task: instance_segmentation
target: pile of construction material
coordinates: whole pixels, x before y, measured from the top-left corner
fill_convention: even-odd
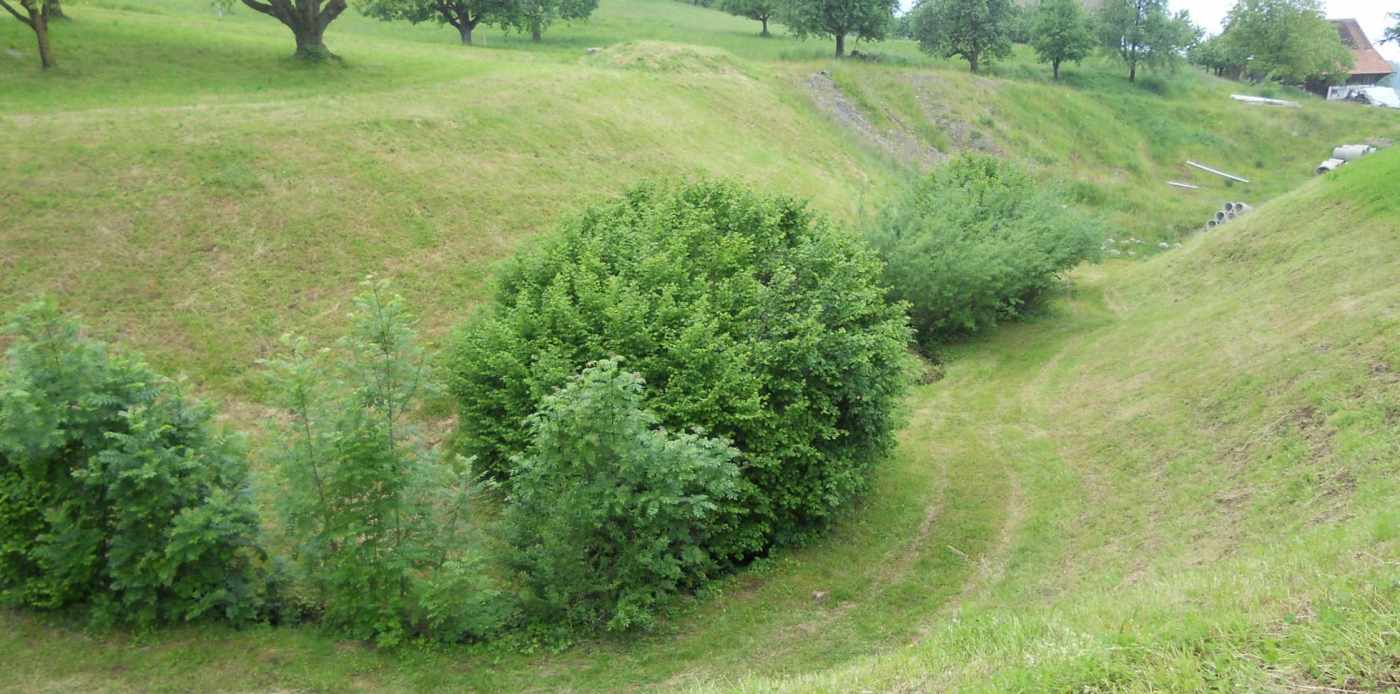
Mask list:
[[[1225,224],[1247,213],[1252,210],[1251,206],[1242,202],[1227,202],[1222,209],[1216,212],[1210,220],[1206,221],[1205,230],[1209,231]]]
[[[1320,164],[1315,171],[1320,175],[1334,170],[1351,161],[1359,159],[1376,151],[1375,147],[1368,145],[1353,144],[1339,146],[1334,149],[1331,157]]]

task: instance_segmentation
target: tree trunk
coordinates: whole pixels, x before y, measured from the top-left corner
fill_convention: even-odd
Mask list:
[[[971,73],[977,73],[979,68],[979,58],[980,56],[976,53],[972,53],[968,58],[970,66]]]
[[[0,0],[0,5],[18,20],[31,28],[36,36],[37,46],[42,68],[46,70],[54,65],[49,46],[47,26],[47,17],[45,13],[45,9],[40,7],[37,0],[20,0],[20,8],[25,11],[23,15],[11,5]]]
[[[296,57],[307,60],[317,61],[326,59],[331,55],[324,45],[323,38],[324,31],[320,26],[319,22],[314,22],[309,26],[304,26],[293,30],[296,41]]]
[[[542,40],[542,28],[539,20],[531,23],[531,41],[537,43]]]
[[[1060,62],[1061,61],[1057,60],[1052,61],[1053,77],[1054,81],[1058,81],[1060,72]]]
[[[46,70],[53,67],[54,63],[51,56],[47,26],[47,20],[42,12],[31,12],[31,16],[33,20],[33,28],[36,34],[39,56],[41,60],[42,68]]]
[[[762,24],[761,37],[769,37],[770,35],[768,27],[768,18],[765,17],[760,19]]]
[[[307,60],[321,60],[334,57],[326,48],[323,42],[324,31],[347,7],[346,0],[326,0],[323,6],[321,0],[271,0],[267,3],[260,0],[241,0],[249,8],[277,19],[292,31],[297,45],[295,57]]]
[[[836,37],[835,57],[840,58],[845,56],[845,33],[837,33],[835,39]]]
[[[1130,82],[1135,82],[1137,67],[1136,61],[1135,62],[1130,63]]]
[[[464,24],[459,27],[459,32],[462,44],[467,46],[472,45],[473,41],[472,37],[474,25],[468,24]]]

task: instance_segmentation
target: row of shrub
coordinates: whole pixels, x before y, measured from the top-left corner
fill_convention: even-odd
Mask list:
[[[968,157],[922,181],[871,226],[867,244],[790,199],[752,194],[737,183],[647,184],[567,222],[504,269],[493,301],[460,327],[433,376],[402,302],[381,282],[367,282],[350,333],[335,349],[314,349],[304,338],[288,337],[284,355],[266,363],[282,409],[264,480],[279,520],[264,534],[253,500],[245,448],[211,423],[211,414],[132,356],[110,353],[44,303],[18,314],[7,366],[0,374],[0,603],[43,608],[86,606],[98,621],[143,624],[194,619],[313,621],[390,646],[406,638],[481,639],[522,623],[573,632],[644,627],[679,594],[776,547],[812,538],[870,484],[872,468],[891,450],[910,365],[911,317],[925,346],[971,333],[1023,312],[1066,269],[1093,254],[1096,229],[1007,163]],[[411,422],[437,380],[444,380],[460,411],[452,455],[427,444]],[[487,494],[503,503],[499,528],[471,515],[472,503]],[[487,554],[488,536],[505,540],[504,562]]]

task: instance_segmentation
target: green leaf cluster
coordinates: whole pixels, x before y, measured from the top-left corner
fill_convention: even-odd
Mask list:
[[[913,33],[924,52],[943,57],[960,56],[967,60],[973,72],[977,72],[980,66],[997,58],[1004,58],[1011,54],[1012,23],[1015,18],[1015,10],[1011,0],[922,0],[914,10]]]
[[[1055,79],[1059,79],[1060,65],[1065,62],[1079,62],[1091,54],[1097,44],[1092,18],[1083,8],[1080,0],[1043,0],[1032,15],[1031,43],[1041,63],[1051,63]]]
[[[899,6],[898,0],[785,0],[780,10],[780,17],[795,37],[834,38],[837,42],[836,57],[844,55],[846,36],[853,36],[860,40],[877,41],[885,39],[893,27],[895,14]]]
[[[502,273],[495,300],[478,310],[453,339],[447,356],[449,388],[459,405],[459,441],[485,472],[503,481],[513,474],[512,460],[532,443],[524,419],[540,410],[546,396],[570,381],[585,364],[616,355],[647,381],[644,404],[673,432],[699,427],[732,443],[740,452],[741,498],[721,516],[730,528],[714,556],[741,560],[777,543],[796,542],[825,525],[837,510],[868,487],[870,468],[892,447],[897,403],[907,384],[907,345],[910,335],[902,306],[886,303],[878,259],[855,240],[789,198],[756,196],[734,182],[706,181],[679,185],[647,184],[569,221],[537,247],[519,255]]]
[[[508,517],[509,536],[515,549],[514,565],[522,571],[531,594],[530,605],[541,619],[576,629],[618,631],[652,625],[655,612],[680,591],[698,585],[720,565],[711,551],[724,529],[719,516],[739,495],[738,453],[723,440],[692,433],[671,433],[658,425],[658,416],[644,409],[642,378],[622,370],[617,360],[609,359],[588,367],[570,384],[543,399],[539,412],[529,419],[532,442],[529,451],[516,461]]]
[[[352,331],[335,350],[313,351],[306,339],[286,337],[287,355],[270,362],[272,380],[290,417],[278,427],[279,444],[272,462],[280,491],[278,505],[294,565],[293,587],[303,610],[349,636],[392,646],[413,635],[448,641],[483,637],[501,626],[510,611],[479,567],[483,558],[467,518],[468,506],[479,490],[464,459],[442,460],[406,418],[431,387],[409,315],[384,282],[369,280],[355,303]]]
[[[1060,198],[1010,162],[986,155],[964,155],[946,164],[918,182],[884,211],[866,235],[886,262],[885,282],[895,300],[907,302],[920,342],[927,347],[966,337],[1018,316],[1056,284],[1060,275],[1085,260],[1099,257],[1103,233],[1095,221],[1067,207]]]
[[[1107,54],[1120,60],[1128,67],[1130,80],[1135,80],[1139,67],[1160,68],[1173,68],[1180,62],[1184,52],[1191,48],[1200,38],[1201,30],[1191,22],[1189,13],[1183,10],[1175,14],[1170,12],[1167,0],[1106,0],[1099,14],[1099,35],[1101,47]]]
[[[85,607],[96,623],[148,625],[205,618],[244,622],[257,617],[262,586],[254,566],[262,555],[257,543],[259,523],[249,493],[245,452],[237,442],[212,426],[210,409],[187,399],[175,383],[158,375],[136,357],[109,353],[103,344],[87,338],[49,302],[40,302],[21,310],[7,327],[15,339],[0,377],[0,603],[38,608]]]
[[[1287,84],[1336,83],[1344,80],[1356,61],[1340,39],[1337,29],[1327,19],[1319,0],[1239,0],[1227,16],[1224,31],[1219,38],[1221,57],[1209,51],[1205,58],[1227,57],[1243,74],[1256,79],[1273,79]]]

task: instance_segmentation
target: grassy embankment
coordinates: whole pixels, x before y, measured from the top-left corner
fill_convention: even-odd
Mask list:
[[[1395,205],[1381,194],[1398,167],[1390,155],[1348,170],[1221,232],[1149,261],[1086,270],[1049,316],[957,350],[945,380],[917,391],[900,454],[882,471],[877,490],[824,542],[733,577],[661,633],[631,642],[600,642],[559,655],[527,655],[480,648],[386,656],[304,630],[188,628],[144,636],[90,635],[28,615],[5,614],[0,687],[23,689],[499,688],[676,685],[824,688],[1045,684],[1192,688],[1205,679],[1250,687],[1375,685],[1396,669],[1396,381]],[[542,47],[488,33],[484,47],[460,49],[451,30],[387,25],[347,16],[327,36],[346,64],[311,70],[284,61],[291,39],[276,22],[241,11],[223,19],[181,2],[69,3],[75,22],[57,28],[58,71],[41,76],[17,60],[0,73],[0,123],[12,136],[0,159],[10,185],[0,193],[0,294],[7,304],[45,290],[110,336],[234,403],[234,420],[253,423],[262,408],[252,365],[291,327],[319,337],[338,333],[355,280],[369,272],[393,277],[437,337],[483,296],[493,262],[571,209],[647,175],[727,174],[798,196],[848,222],[873,209],[908,171],[811,104],[806,80],[825,68],[876,128],[906,128],[938,150],[978,145],[1030,160],[1129,235],[1171,239],[1227,198],[1262,201],[1300,184],[1331,143],[1400,131],[1392,115],[1312,101],[1292,112],[1229,103],[1230,85],[1188,73],[1140,88],[1123,83],[1113,68],[1093,62],[1054,86],[1021,55],[984,79],[918,56],[909,44],[881,44],[890,64],[830,63],[822,43],[752,37],[753,23],[672,2],[608,1],[591,24],[550,31]],[[1180,193],[1163,185],[1189,156],[1259,179],[1249,188]],[[586,59],[582,49],[641,39],[704,44],[623,46]],[[0,43],[30,50],[21,25],[0,23]]]

